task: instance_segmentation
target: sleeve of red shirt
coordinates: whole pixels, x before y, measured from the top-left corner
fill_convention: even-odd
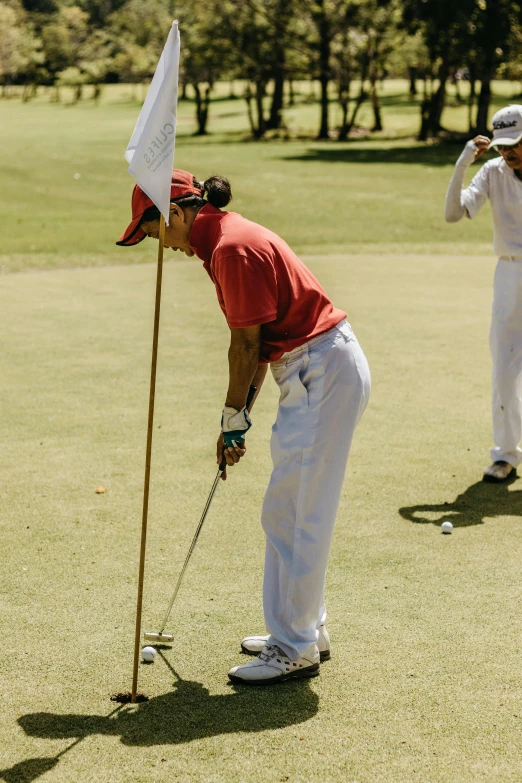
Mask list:
[[[277,319],[277,284],[274,267],[270,261],[242,255],[231,255],[220,258],[214,265],[214,273],[221,289],[225,308],[227,322],[230,328],[238,328],[264,324]]]

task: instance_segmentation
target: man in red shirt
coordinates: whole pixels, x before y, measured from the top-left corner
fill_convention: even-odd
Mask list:
[[[165,233],[165,246],[201,258],[214,286],[231,334],[228,356],[229,383],[217,446],[217,463],[225,456],[229,468],[238,463],[246,454],[245,436],[252,423],[246,405],[249,387],[256,386],[258,395],[269,365],[281,393],[276,421],[272,431],[271,449],[274,467],[263,505],[262,522],[266,537],[263,601],[267,635],[243,638],[242,651],[258,657],[229,671],[229,678],[236,683],[269,684],[292,678],[318,676],[320,660],[330,658],[330,641],[325,626],[324,586],[331,539],[353,432],[368,402],[370,383],[369,367],[343,311],[336,309],[316,279],[279,236],[235,213],[220,210],[231,200],[230,184],[222,177],[212,177],[202,184],[187,172],[175,169],[172,177],[170,218]],[[159,211],[137,185],[132,196],[132,221],[117,244],[130,245],[159,235]]]

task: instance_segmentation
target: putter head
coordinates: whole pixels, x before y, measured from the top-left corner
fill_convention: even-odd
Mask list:
[[[159,644],[164,643],[168,643],[173,642],[174,636],[170,634],[160,633],[144,633],[144,641],[151,641]]]

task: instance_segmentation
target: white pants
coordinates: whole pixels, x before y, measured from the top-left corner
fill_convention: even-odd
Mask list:
[[[325,619],[324,590],[328,555],[350,447],[355,428],[366,406],[370,390],[370,375],[367,361],[349,325],[344,320],[339,325],[296,349],[270,366],[280,390],[279,410],[272,432],[271,451],[274,468],[265,496],[262,513],[262,523],[266,536],[266,550],[263,595],[266,628],[270,635],[269,643],[278,645],[292,660],[303,654],[317,642],[317,628]]]
[[[490,451],[493,461],[502,460],[516,466],[522,462],[522,451],[520,445],[522,435],[522,261],[515,261],[499,259],[495,272],[490,345],[493,363],[492,380],[493,393],[492,398],[493,433],[495,447]]]

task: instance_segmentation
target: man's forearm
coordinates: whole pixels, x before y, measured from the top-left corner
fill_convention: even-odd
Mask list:
[[[240,335],[233,334],[228,354],[229,368],[229,385],[226,400],[226,406],[240,410],[246,403],[249,388],[258,370],[260,345],[256,339],[245,339]]]
[[[445,205],[445,221],[451,223],[457,222],[466,215],[466,209],[462,202],[462,198],[461,194],[465,175],[467,168],[474,160],[476,147],[472,142],[468,142],[457,162],[447,191]]]

